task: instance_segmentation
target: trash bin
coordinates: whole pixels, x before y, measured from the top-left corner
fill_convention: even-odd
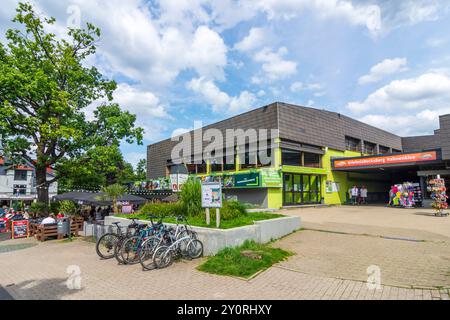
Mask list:
[[[60,218],[62,219],[58,219],[57,226],[57,231],[58,235],[61,235],[66,236],[70,234],[70,219],[68,218]]]

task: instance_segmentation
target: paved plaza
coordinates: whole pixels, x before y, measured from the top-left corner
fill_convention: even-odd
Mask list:
[[[33,240],[3,241],[0,245],[0,299],[308,299],[449,299],[450,277],[450,244],[443,231],[435,232],[431,226],[437,222],[447,225],[450,219],[416,215],[419,220],[426,217],[428,225],[421,223],[411,229],[408,225],[412,222],[406,218],[406,229],[401,223],[402,217],[390,218],[399,222],[385,226],[375,218],[358,220],[349,214],[348,207],[288,210],[289,214],[302,216],[305,227],[316,229],[296,232],[274,243],[278,247],[293,251],[295,255],[263,272],[250,280],[208,274],[195,270],[202,260],[178,262],[166,269],[143,272],[140,265],[126,266],[118,265],[114,260],[102,261],[96,256],[94,244],[81,240],[71,242],[51,241],[32,246]],[[366,282],[369,276],[367,268],[373,266],[380,269],[381,287],[377,290],[370,290]],[[369,215],[367,211],[375,214],[380,208],[350,208],[354,215]],[[23,245],[16,250],[1,250],[14,243]],[[408,236],[429,237],[424,241],[402,238]],[[413,211],[396,211],[392,213],[417,215]],[[386,208],[378,216],[383,222]],[[343,221],[339,216],[340,212],[347,216]],[[345,223],[349,218],[352,223]]]

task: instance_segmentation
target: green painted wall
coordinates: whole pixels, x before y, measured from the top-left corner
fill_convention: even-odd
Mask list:
[[[282,188],[269,188],[267,189],[268,195],[268,208],[273,209],[278,209],[282,207],[283,205],[283,197]]]
[[[327,171],[326,178],[322,183],[323,184],[324,200],[325,204],[343,204],[346,202],[348,190],[354,185],[360,186],[365,185],[369,192],[387,192],[390,182],[390,178],[379,174],[367,174],[349,173],[336,171],[332,171],[331,166],[331,157],[357,157],[363,155],[359,152],[347,151],[344,152],[330,149],[328,149],[323,158],[323,168]],[[339,183],[339,192],[327,193],[326,190],[326,180]]]
[[[321,194],[325,204],[343,204],[346,202],[348,190],[355,184],[359,186],[365,185],[369,192],[387,192],[390,182],[389,177],[378,174],[365,174],[349,173],[336,171],[332,171],[331,162],[331,158],[336,157],[355,157],[364,155],[358,152],[348,151],[339,151],[331,149],[325,149],[326,152],[322,158],[322,168],[314,168],[295,166],[281,166],[281,149],[277,147],[274,151],[274,163],[272,168],[282,168],[282,172],[318,175],[322,176],[321,187]],[[268,207],[277,209],[282,207],[283,196],[283,192],[282,188],[267,188],[268,196]],[[339,192],[326,193],[326,189],[327,181],[338,183],[339,187]],[[239,157],[236,157],[236,173],[242,173],[260,171],[260,169],[253,169],[239,170]],[[209,162],[208,164],[208,175],[221,175],[224,173],[211,173]],[[234,171],[227,171],[228,175]],[[243,193],[246,189],[241,189]]]

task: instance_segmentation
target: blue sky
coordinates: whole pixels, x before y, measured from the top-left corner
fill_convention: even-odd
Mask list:
[[[96,65],[103,73],[120,83],[115,98],[123,108],[137,114],[138,124],[146,130],[144,146],[123,145],[122,149],[127,160],[133,163],[145,157],[146,145],[171,136],[174,131],[179,132],[193,127],[195,119],[207,124],[277,101],[281,101],[337,111],[401,135],[428,134],[438,127],[438,115],[450,112],[450,1],[418,0],[411,1],[363,0],[359,1],[317,0],[256,0],[246,1],[224,0],[175,0],[155,1],[133,0],[126,1],[74,0],[67,1],[35,0],[34,4],[40,13],[53,16],[59,21],[51,30],[63,36],[65,26],[90,21],[102,29],[102,35],[97,54],[88,63]],[[0,26],[2,35],[8,26],[18,1],[3,0],[0,10]]]

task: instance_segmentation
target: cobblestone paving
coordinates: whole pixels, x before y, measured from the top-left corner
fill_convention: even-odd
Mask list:
[[[28,249],[0,254],[0,284],[14,299],[450,299],[448,290],[413,289],[399,288],[383,285],[380,290],[369,290],[364,282],[340,279],[285,269],[286,265],[272,267],[249,281],[199,272],[194,268],[202,261],[179,262],[166,269],[143,272],[140,265],[128,266],[119,266],[114,260],[102,261],[95,255],[94,244],[82,241],[69,243],[47,242]],[[70,265],[79,266],[81,273],[81,290],[68,290],[67,281],[69,276],[66,272]],[[288,247],[290,242],[294,241],[294,237],[284,239],[283,246]],[[307,233],[301,232],[297,235],[304,235],[309,238]],[[69,281],[73,285],[77,282]]]
[[[319,276],[347,279],[366,281],[368,277],[367,268],[372,265],[380,267],[382,284],[399,286],[438,287],[450,287],[450,247],[447,242],[437,241],[420,242],[388,239],[368,236],[361,236],[304,230],[283,238],[274,245],[293,251],[297,254],[281,264],[285,268]]]

